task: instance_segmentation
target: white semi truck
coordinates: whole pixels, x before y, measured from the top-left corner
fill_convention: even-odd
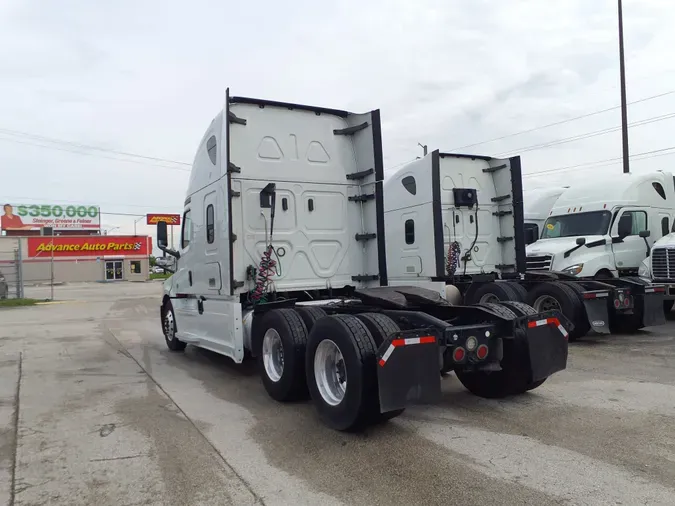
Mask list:
[[[671,233],[666,235],[654,243],[649,257],[643,260],[638,273],[640,277],[650,282],[664,285],[665,289],[663,307],[666,314],[671,312],[675,303],[675,233]]]
[[[223,111],[212,121],[197,150],[184,205],[181,240],[177,251],[167,247],[166,223],[158,223],[157,235],[160,248],[177,259],[174,274],[166,282],[159,312],[168,349],[181,351],[189,344],[212,350],[241,363],[248,355],[258,359],[263,386],[278,402],[311,397],[324,423],[337,430],[353,430],[394,417],[410,404],[432,402],[440,397],[441,369],[453,369],[462,383],[477,396],[502,397],[529,391],[566,366],[568,321],[558,310],[537,313],[525,304],[506,302],[467,307],[451,305],[441,296],[445,283],[429,281],[411,286],[388,286],[384,205],[382,148],[379,111],[362,114],[310,106],[228,96]]]
[[[546,250],[547,240],[538,241],[525,248],[524,213],[520,158],[498,159],[486,156],[434,152],[402,168],[385,182],[385,223],[387,239],[388,276],[390,284],[413,284],[417,282],[442,281],[447,284],[448,300],[459,300],[462,296],[465,304],[481,304],[499,301],[524,301],[539,311],[557,309],[575,324],[569,338],[576,339],[591,330],[600,333],[610,333],[610,326],[630,330],[664,323],[662,307],[663,286],[652,286],[636,277],[627,277],[598,280],[579,279],[574,272],[557,272],[559,268],[551,269],[553,255]],[[555,263],[583,248],[579,255],[609,246],[619,250],[624,243],[632,249],[640,241],[643,258],[647,248],[641,236],[626,234],[627,218],[621,218],[621,231],[618,222],[613,226],[615,240],[601,237],[577,238],[556,250]],[[545,230],[556,219],[559,213],[555,209],[546,222]],[[626,213],[634,207],[619,210],[611,208],[613,213]],[[573,188],[569,188],[557,199],[558,204]],[[579,207],[570,209],[571,213],[580,211]],[[639,227],[636,220],[630,227]]]

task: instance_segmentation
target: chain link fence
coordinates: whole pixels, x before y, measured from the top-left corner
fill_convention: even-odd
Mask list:
[[[14,240],[6,240],[0,241],[0,299],[15,298],[24,298],[24,286],[21,244],[20,239]]]

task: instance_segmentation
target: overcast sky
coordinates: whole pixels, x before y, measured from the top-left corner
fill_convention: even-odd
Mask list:
[[[612,111],[488,143],[473,144],[615,106],[619,104],[616,0],[386,0],[321,2],[126,0],[111,2],[73,1],[1,0],[0,15],[0,200],[17,203],[98,203],[104,213],[180,212],[188,179],[187,166],[156,167],[155,162],[99,152],[39,140],[39,136],[188,163],[211,119],[223,105],[226,87],[234,94],[362,111],[378,108],[382,110],[385,165],[389,170],[421,154],[418,141],[436,149],[493,155],[521,153],[526,174],[621,157],[620,131],[539,149],[529,147],[618,126],[621,113]],[[629,107],[629,122],[658,119],[630,129],[631,153],[640,154],[675,146],[675,139],[669,132],[675,120],[661,117],[675,112],[675,29],[675,3],[671,0],[624,0],[624,10],[629,102],[671,92]],[[611,165],[583,167],[526,177],[526,188],[567,182],[590,174],[608,177],[621,171],[620,161]],[[633,161],[633,171],[668,170],[675,159],[675,149],[651,157]],[[133,217],[104,215],[103,227],[121,226],[116,232],[133,232]],[[151,231],[140,222],[139,232]]]

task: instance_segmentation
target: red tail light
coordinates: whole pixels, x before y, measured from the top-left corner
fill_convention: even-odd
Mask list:
[[[620,307],[621,303],[618,299],[615,299],[614,302],[614,307],[618,309]]]
[[[626,297],[624,301],[624,304],[627,308],[630,304],[630,297]]]
[[[459,347],[454,350],[453,354],[453,358],[455,362],[459,362],[463,361],[466,355],[464,348],[460,347]]]
[[[488,353],[488,346],[483,344],[482,344],[477,348],[476,353],[476,355],[479,360],[483,360],[487,357]]]

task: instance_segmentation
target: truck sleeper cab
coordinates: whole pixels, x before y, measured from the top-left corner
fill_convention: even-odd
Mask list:
[[[175,251],[167,247],[166,224],[158,223],[157,235],[159,248],[176,258],[174,274],[165,282],[160,314],[166,343],[171,350],[180,351],[190,344],[211,350],[240,362],[250,355],[258,360],[262,382],[269,395],[280,402],[311,397],[324,423],[337,430],[353,430],[399,415],[407,405],[438,400],[442,369],[453,369],[462,383],[475,394],[488,397],[504,397],[536,388],[550,375],[566,367],[569,322],[556,310],[538,314],[526,305],[489,304],[478,307],[453,306],[441,297],[443,283],[388,287],[385,241],[382,149],[379,110],[363,114],[303,105],[228,96],[223,111],[215,118],[202,139],[195,158],[185,203],[180,248]]]
[[[546,187],[523,191],[523,197],[525,240],[526,245],[536,242],[540,238],[544,225],[552,210],[558,197],[562,194],[567,187],[550,188]]]
[[[537,311],[558,309],[575,325],[569,339],[578,339],[591,330],[601,333],[610,333],[610,324],[619,323],[625,329],[633,329],[648,325],[663,324],[663,317],[654,309],[661,304],[660,294],[646,290],[645,282],[637,278],[598,281],[580,280],[571,274],[552,272],[549,268],[535,269],[533,257],[526,257],[524,223],[524,210],[520,158],[498,159],[487,156],[434,152],[403,167],[385,182],[385,225],[387,233],[387,255],[389,283],[394,285],[441,281],[447,284],[448,299],[463,300],[466,305],[510,301],[526,302]],[[538,241],[528,247],[528,251],[534,251],[542,241]]]

